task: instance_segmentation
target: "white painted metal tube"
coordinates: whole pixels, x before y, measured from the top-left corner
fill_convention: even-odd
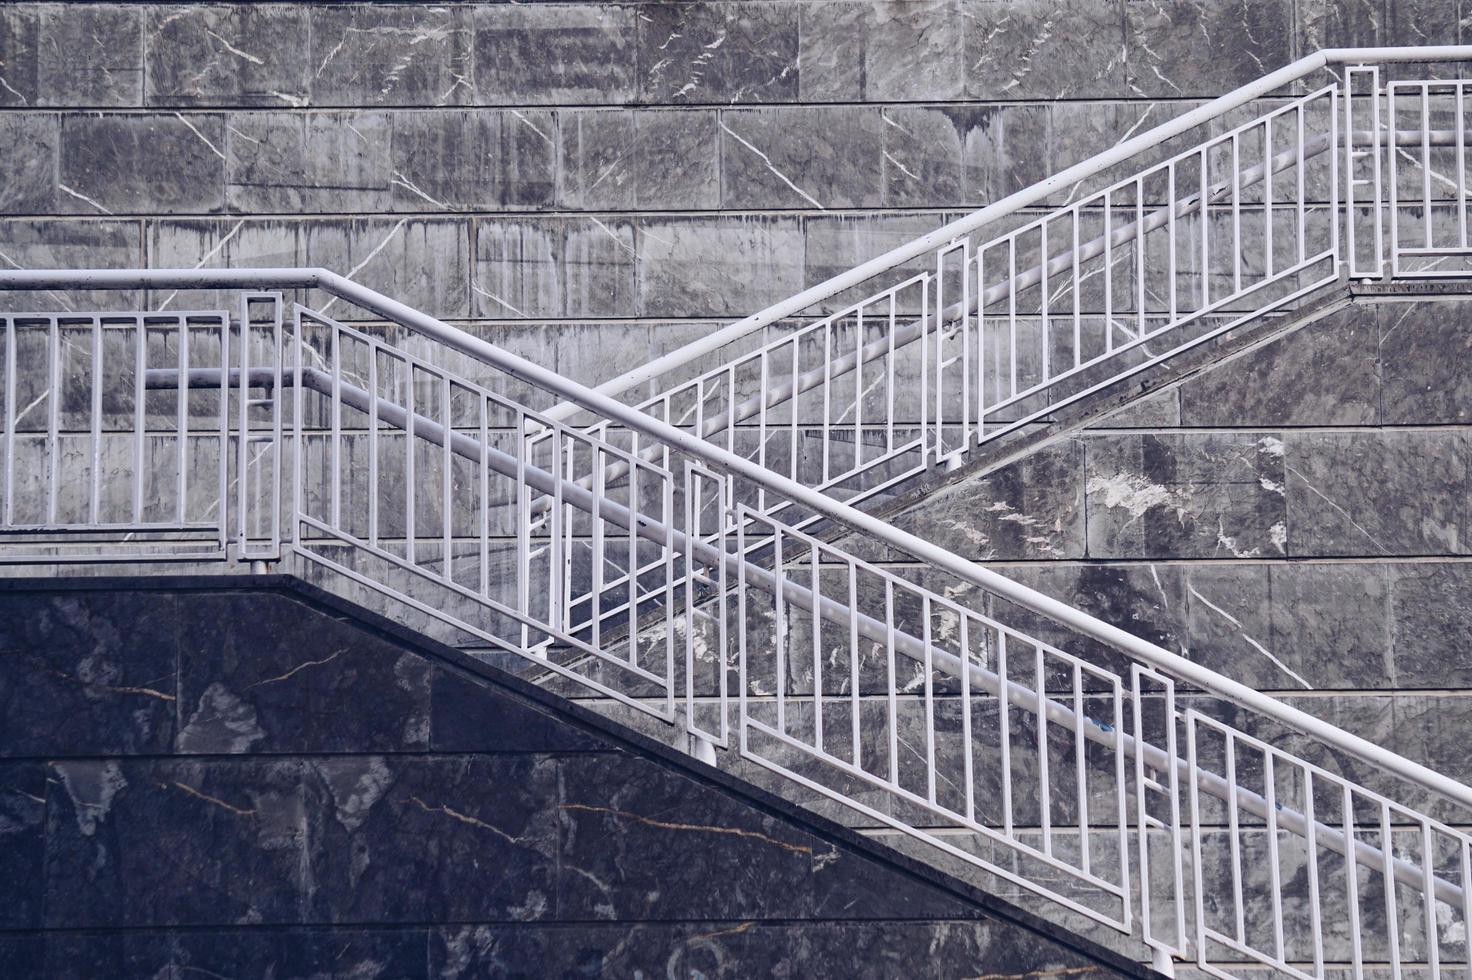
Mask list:
[[[1013,194],[760,311],[595,387],[599,393],[616,394],[655,378],[764,327],[806,309],[819,302],[1041,200],[1056,191],[1093,176],[1141,152],[1332,64],[1377,64],[1442,61],[1472,61],[1472,46],[1445,46],[1326,49],[1303,58]],[[577,405],[563,403],[542,414],[559,421],[577,412]]]
[[[1121,651],[1184,682],[1280,722],[1458,804],[1472,808],[1471,787],[1231,679],[843,503],[661,421],[627,405],[336,274],[322,269],[266,270],[73,270],[0,272],[0,289],[275,288],[306,288],[313,285],[502,370],[520,380],[555,393],[592,412],[665,443],[722,471],[735,474],[972,584]]]

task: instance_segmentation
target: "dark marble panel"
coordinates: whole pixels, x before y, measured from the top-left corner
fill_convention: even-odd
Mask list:
[[[1325,425],[1365,425],[1379,422],[1380,379],[1376,361],[1379,344],[1377,307],[1353,306],[1186,382],[1180,389],[1181,423],[1190,426]]]
[[[136,268],[144,266],[141,226],[139,222],[119,220],[42,220],[0,220],[0,259],[14,268]],[[11,311],[34,311],[40,309],[110,309],[125,308],[136,299],[136,294],[117,291],[102,291],[62,294],[19,292],[0,294],[0,309]]]
[[[1386,424],[1462,424],[1472,415],[1472,330],[1468,330],[1472,314],[1472,304],[1461,302],[1428,302],[1420,303],[1388,303],[1375,306],[1379,321],[1379,348],[1384,420]]]
[[[1347,433],[1292,433],[1285,437],[1289,540],[1288,551],[1293,556],[1357,556],[1455,554],[1465,551],[1469,445],[1466,434],[1456,431],[1385,430]]]
[[[645,111],[636,115],[639,177],[638,203],[642,209],[680,208],[702,210],[719,207],[721,146],[718,114],[713,111]]]
[[[314,889],[308,819],[311,807],[303,783],[303,763],[291,761],[186,762],[182,761],[125,762],[97,760],[52,764],[47,794],[46,925],[53,927],[80,927],[299,921]]]
[[[309,915],[331,921],[376,922],[524,921],[557,916],[558,776],[556,759],[529,755],[448,757],[434,759],[363,756],[316,760],[305,765],[312,808],[307,817],[313,891]]]
[[[127,593],[38,595],[24,592],[0,597],[0,704],[0,754],[11,756],[63,756],[81,754],[126,754],[164,752],[173,741],[177,693],[176,676],[180,625],[170,599],[158,603],[163,616],[138,617],[134,597]]]
[[[315,105],[373,106],[378,105],[461,105],[473,102],[471,34],[463,8],[386,5],[313,5],[308,8],[311,50],[310,104]]]
[[[1085,442],[1089,556],[1094,557],[1260,557],[1282,555],[1288,527],[1283,489],[1284,471],[1282,439],[1267,434],[1132,435],[1092,435]]]
[[[1472,688],[1472,645],[1467,641],[1472,635],[1472,566],[1460,563],[1431,563],[1394,566],[1390,573],[1391,605],[1391,637],[1397,674],[1397,687]]]
[[[399,113],[394,116],[392,155],[394,204],[396,210],[480,210],[537,208],[552,205],[557,164],[557,119],[550,111],[464,111]]]
[[[146,8],[145,34],[146,62],[145,98],[148,105],[306,106],[311,69],[306,6],[283,4],[238,4],[229,6],[167,6]]]
[[[841,107],[780,107],[726,111],[721,114],[722,146],[722,205],[732,209],[870,207],[880,204],[882,187],[882,154],[874,152],[882,140],[880,112],[868,107],[845,106]]]
[[[559,976],[786,977],[844,975],[870,977],[908,976],[923,962],[925,975],[938,977],[1063,975],[1086,978],[1114,975],[1051,940],[1001,923],[922,920],[879,924],[832,922],[795,925],[771,925],[746,921],[637,924],[633,926],[519,930],[493,926],[471,926],[441,930],[431,938],[431,972],[445,978],[495,977],[524,978]]]
[[[480,104],[618,104],[634,100],[637,90],[636,58],[638,51],[636,7],[608,4],[559,5],[487,5],[468,14],[474,33],[476,101]]]
[[[138,7],[105,4],[47,5],[15,5],[0,14],[0,106],[31,106],[128,107],[142,105],[144,63],[143,10]]]
[[[44,971],[34,975],[79,980],[102,977],[145,977],[156,978],[176,976],[175,963],[174,937],[162,932],[142,931],[116,931],[108,932],[44,933]]]
[[[802,290],[804,242],[800,225],[795,219],[770,217],[650,218],[638,221],[636,235],[640,273],[638,285],[639,313],[654,316],[744,316]]]
[[[81,214],[215,212],[224,209],[225,117],[211,114],[169,115],[69,115],[62,119],[59,151],[58,204],[64,212]]]
[[[1130,94],[1123,57],[1126,28],[1125,1],[1112,0],[963,0],[963,13],[967,18],[966,36],[967,96],[982,100],[1081,97],[1124,97]]]
[[[1293,33],[1295,8],[1292,0],[1148,0],[1126,3],[1125,59],[1132,95],[1171,98],[1185,96],[1213,97],[1252,81],[1294,60]]]
[[[607,751],[612,747],[604,740],[472,678],[436,668],[432,675],[433,703],[431,717],[430,746],[437,752],[486,752],[490,753],[533,752]]]
[[[7,147],[7,171],[0,183],[0,213],[13,215],[55,213],[57,209],[57,167],[60,120],[56,114],[10,112],[0,117],[0,145]]]
[[[35,933],[0,933],[0,969],[6,976],[29,977],[46,975],[48,968],[45,959],[45,936]]]
[[[557,893],[559,915],[578,919],[767,918],[808,917],[813,906],[813,873],[818,853],[825,850],[817,839],[791,825],[744,806],[724,794],[632,756],[587,755],[563,760],[560,810],[562,839]]]
[[[430,742],[430,670],[424,660],[386,641],[326,617],[285,597],[201,594],[180,597],[178,609],[193,626],[180,640],[179,678],[181,703],[176,748],[183,753],[375,752],[424,750]],[[303,636],[312,636],[312,644],[303,646]]]
[[[1070,440],[1036,452],[998,472],[937,489],[893,519],[892,524],[965,556],[978,560],[1080,558],[1086,553],[1083,472],[1084,447],[1080,440]]]
[[[965,72],[961,0],[922,0],[918,2],[875,1],[871,2],[817,2],[802,5],[800,17],[800,94],[803,101],[830,102],[954,100],[963,96]]]
[[[722,103],[795,101],[799,90],[799,5],[767,2],[712,2],[693,4],[650,4],[639,10],[639,49],[640,97],[647,103]]]
[[[400,179],[390,158],[392,116],[383,112],[233,112],[227,119],[228,146],[227,189],[230,210],[246,213],[273,212],[287,213],[389,211]]]
[[[0,903],[0,929],[36,929],[41,925],[43,889],[46,775],[45,764],[38,762],[0,764],[0,880],[5,898]]]
[[[173,937],[173,968],[179,976],[244,976],[271,977],[280,980],[349,980],[353,978],[415,978],[428,976],[428,931],[413,929],[399,931],[339,929],[309,930],[245,930],[226,932],[182,932]]]

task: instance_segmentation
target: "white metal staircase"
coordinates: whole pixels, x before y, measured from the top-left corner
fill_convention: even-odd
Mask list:
[[[857,506],[926,471],[941,470],[1265,318],[1299,313],[1358,279],[1468,277],[1465,82],[1434,79],[1472,57],[1461,47],[1322,52],[595,390],[323,269],[0,272],[0,289],[223,290],[230,300],[195,312],[152,311],[12,314],[0,317],[0,559],[10,564],[251,562],[374,593],[407,615],[431,618],[527,661],[548,679],[677,726],[707,762],[755,764],[803,802],[828,800],[918,840],[933,857],[1036,895],[1044,909],[1118,933],[1164,971],[1180,960],[1225,977],[1261,963],[1295,976],[1472,973],[1472,789],[903,531]],[[506,394],[514,381],[565,401],[542,414]],[[1371,777],[1357,783],[1325,765],[1334,754],[1355,759]],[[1274,743],[1285,732],[1315,749],[1291,753]]]

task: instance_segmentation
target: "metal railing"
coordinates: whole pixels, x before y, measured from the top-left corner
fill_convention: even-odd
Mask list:
[[[1469,47],[1329,51],[1314,55],[1138,136],[1047,180],[599,386],[608,395],[660,386],[636,407],[824,492],[860,504],[933,467],[954,468],[976,449],[1023,435],[1098,396],[1265,316],[1304,309],[1352,279],[1445,277],[1467,274],[1466,82],[1386,79],[1401,63],[1468,60]],[[567,402],[547,412],[553,419],[572,419],[577,407]],[[603,420],[588,431],[607,439],[614,424]],[[787,508],[788,500],[773,500],[763,511]]]
[[[1378,969],[1468,970],[1471,788],[900,530],[824,492],[834,488],[707,436],[700,419],[626,405],[335,274],[310,270],[8,271],[0,289],[238,290],[230,309],[193,313],[5,314],[0,561],[25,565],[151,559],[272,563],[356,589],[525,659],[550,679],[680,727],[703,759],[748,761],[801,801],[837,801],[864,822],[902,832],[938,861],[968,867],[1080,924],[1093,923],[1144,943],[1162,969],[1178,958],[1225,977],[1260,963],[1300,977]],[[1460,257],[1466,236],[1397,238],[1415,197],[1373,184],[1367,209],[1346,196],[1331,255],[1339,271],[1420,258],[1427,247]],[[511,381],[563,399],[607,425],[588,432],[510,398]],[[1429,163],[1436,140],[1404,141],[1376,120],[1359,132]],[[1391,246],[1362,253],[1339,244],[1351,227],[1389,230]],[[1460,82],[1417,89],[1422,122],[1447,93],[1460,106]],[[360,308],[351,326],[308,300],[315,291]],[[467,356],[494,368],[494,379],[472,384],[454,364]],[[842,530],[841,540],[806,528],[817,520]],[[903,330],[898,314],[876,329]]]

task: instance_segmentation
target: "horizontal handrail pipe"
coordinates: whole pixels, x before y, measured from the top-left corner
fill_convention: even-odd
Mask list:
[[[384,317],[537,388],[541,388],[705,463],[716,471],[741,478],[848,527],[976,587],[992,593],[1208,693],[1272,719],[1461,806],[1472,808],[1472,787],[1313,716],[925,540],[634,408],[327,269],[69,270],[13,270],[0,272],[0,290],[44,290],[186,288],[247,289],[319,289]],[[1469,56],[1472,48],[1457,48]]]

